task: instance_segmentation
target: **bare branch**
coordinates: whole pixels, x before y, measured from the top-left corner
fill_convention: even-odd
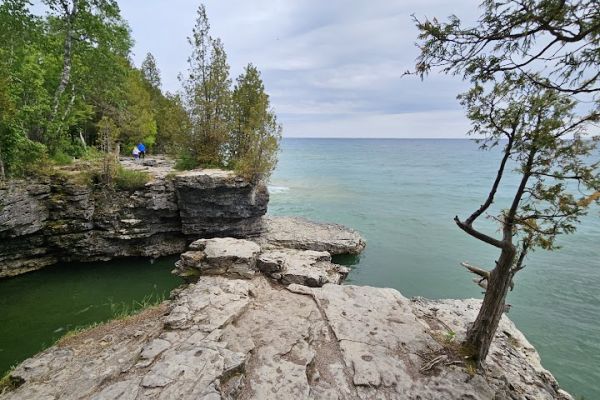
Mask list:
[[[498,248],[502,248],[506,245],[504,242],[491,237],[483,233],[478,231],[471,226],[466,224],[459,219],[458,216],[455,216],[454,220],[458,227],[470,235],[482,241]]]

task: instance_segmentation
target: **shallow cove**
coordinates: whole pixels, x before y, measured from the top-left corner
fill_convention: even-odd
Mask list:
[[[12,366],[46,348],[67,332],[76,328],[111,319],[115,315],[131,309],[140,307],[140,303],[149,302],[168,297],[170,291],[182,283],[181,279],[169,273],[178,257],[164,257],[151,264],[148,260],[136,259],[122,259],[106,262],[58,264],[38,271],[11,278],[0,280],[0,376]]]

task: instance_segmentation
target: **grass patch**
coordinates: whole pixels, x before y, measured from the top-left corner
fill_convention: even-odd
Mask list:
[[[115,178],[115,185],[118,189],[125,190],[136,190],[144,188],[146,184],[150,181],[150,175],[146,172],[126,169],[120,166],[119,165]]]
[[[0,379],[0,395],[2,395],[16,389],[24,383],[22,380],[11,376],[16,366],[12,366]]]
[[[175,169],[180,171],[187,170],[191,170],[197,168],[199,165],[198,161],[190,154],[188,153],[184,153],[180,155],[180,156],[177,160],[174,167]]]
[[[88,325],[78,326],[68,331],[55,342],[55,345],[62,347],[67,345],[74,339],[80,335],[100,327],[114,321],[121,321],[131,317],[135,316],[145,310],[158,305],[165,301],[165,294],[157,295],[152,294],[146,296],[141,300],[133,302],[129,304],[123,303],[116,303],[110,300],[107,304],[111,310],[111,317],[106,321],[93,323]]]
[[[123,303],[113,303],[112,301],[108,303],[111,309],[112,319],[123,319],[133,315],[137,314],[145,309],[152,307],[161,303],[165,300],[164,294],[157,295],[153,294],[144,296],[142,300],[137,301],[137,300],[129,304]]]

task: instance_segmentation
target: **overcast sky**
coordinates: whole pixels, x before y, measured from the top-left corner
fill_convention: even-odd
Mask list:
[[[455,96],[466,86],[455,77],[432,75],[422,83],[417,77],[402,77],[402,73],[413,66],[418,53],[414,44],[417,33],[410,15],[444,18],[453,13],[465,19],[474,18],[478,1],[408,0],[253,0],[239,1],[207,0],[205,2],[213,36],[220,37],[224,42],[234,80],[248,62],[253,62],[261,71],[273,106],[284,128],[284,137],[384,137],[437,138],[464,137],[468,124]],[[185,0],[119,0],[123,16],[129,22],[135,42],[133,61],[139,66],[147,52],[154,53],[161,71],[164,89],[175,91],[179,90],[178,73],[185,71],[190,50],[186,37],[191,34],[199,1]]]

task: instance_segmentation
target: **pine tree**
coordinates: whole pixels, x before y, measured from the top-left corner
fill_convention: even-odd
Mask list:
[[[146,56],[144,60],[141,65],[141,70],[144,78],[152,88],[156,90],[160,90],[161,82],[160,71],[157,66],[155,57],[149,52]]]
[[[276,116],[270,108],[269,96],[265,92],[264,85],[257,68],[250,63],[238,78],[233,92],[232,119],[232,130],[230,140],[230,152],[231,162],[237,171],[244,176],[252,180],[264,179],[269,176],[276,164],[281,134],[281,127],[277,122]]]
[[[489,270],[462,264],[479,276],[478,283],[486,289],[482,306],[475,321],[468,331],[464,346],[477,364],[482,365],[487,356],[505,306],[506,295],[512,289],[514,276],[524,268],[527,255],[536,249],[552,250],[557,248],[556,239],[560,235],[574,232],[581,217],[591,203],[600,201],[600,168],[596,146],[600,138],[594,126],[600,119],[600,65],[598,1],[582,0],[559,1],[551,0],[504,1],[484,0],[481,5],[482,14],[474,26],[464,26],[458,17],[452,15],[447,23],[436,20],[417,21],[421,53],[417,61],[415,72],[423,76],[433,69],[460,76],[472,83],[471,89],[459,97],[472,124],[472,132],[483,150],[501,145],[503,154],[495,177],[484,203],[464,220],[455,216],[455,222],[460,229],[475,238],[498,249],[501,254]],[[491,216],[500,225],[500,234],[487,233],[474,223],[488,212],[507,173],[509,160],[517,166],[518,187],[507,185],[513,198],[498,215]]]
[[[210,27],[207,19],[205,7],[201,5],[198,10],[198,14],[192,37],[187,39],[193,49],[192,54],[188,60],[189,64],[189,73],[187,79],[182,79],[186,98],[186,104],[190,118],[191,127],[187,138],[188,146],[187,151],[198,164],[208,166],[222,166],[225,162],[225,145],[228,138],[231,99],[229,69],[225,52],[221,40],[212,38],[209,33]]]

